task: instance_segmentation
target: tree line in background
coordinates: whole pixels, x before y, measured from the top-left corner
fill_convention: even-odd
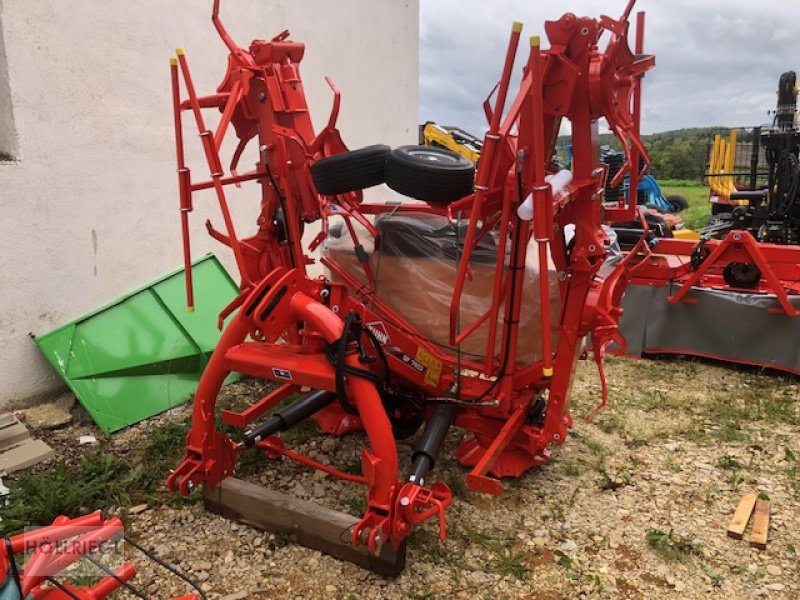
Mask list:
[[[717,128],[692,128],[675,130],[642,136],[643,141],[650,154],[651,160],[650,173],[657,179],[677,179],[701,181],[708,161],[711,141],[717,132],[727,137],[731,129]],[[612,134],[600,134],[600,145],[607,145],[616,150],[620,150],[619,140]],[[558,146],[567,146],[570,142],[569,136],[559,136]],[[750,133],[740,133],[739,141],[749,141]]]

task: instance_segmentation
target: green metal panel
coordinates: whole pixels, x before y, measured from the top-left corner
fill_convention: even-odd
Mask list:
[[[213,254],[194,262],[192,269],[196,302],[196,311],[189,313],[185,304],[184,273],[182,269],[169,274],[53,331],[35,338],[36,344],[99,426],[106,432],[115,431],[187,401],[193,394],[200,376],[220,336],[217,326],[218,313],[238,294],[238,287]]]

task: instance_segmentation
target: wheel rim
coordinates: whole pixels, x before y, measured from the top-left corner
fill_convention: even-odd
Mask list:
[[[408,155],[422,162],[456,164],[460,157],[425,149],[416,149],[408,151]]]

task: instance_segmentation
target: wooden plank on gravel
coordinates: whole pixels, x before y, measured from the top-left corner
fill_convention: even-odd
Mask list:
[[[770,515],[770,503],[768,500],[758,499],[755,505],[752,530],[749,539],[750,546],[756,547],[763,550],[766,549],[768,536]]]
[[[737,539],[742,539],[744,533],[757,500],[757,495],[753,493],[748,493],[743,496],[730,522],[727,532],[728,536]]]
[[[364,544],[354,548],[350,543],[350,530],[359,520],[354,516],[331,509],[245,481],[230,476],[215,488],[204,490],[204,505],[208,511],[262,530],[287,534],[297,543],[352,563],[382,575],[394,577],[400,574],[405,566],[406,546],[404,542],[396,551],[386,542],[377,556],[369,555]]]

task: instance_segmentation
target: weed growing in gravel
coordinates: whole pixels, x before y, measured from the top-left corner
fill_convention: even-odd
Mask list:
[[[745,431],[741,429],[738,423],[734,424],[730,423],[722,423],[712,434],[713,437],[722,442],[745,442],[750,440],[749,434]]]
[[[362,470],[361,457],[357,455],[353,456],[342,465],[339,468],[343,471],[350,474],[361,474]]]
[[[600,489],[603,491],[615,491],[626,486],[632,485],[633,481],[630,472],[624,467],[620,466],[616,470],[614,474],[610,475],[607,470],[603,469],[601,473],[602,478],[600,484]]]
[[[344,503],[347,507],[350,514],[355,515],[363,515],[367,508],[366,499],[363,494],[359,494],[350,497],[345,500]]]
[[[645,538],[649,546],[655,550],[659,555],[666,560],[676,560],[682,563],[686,563],[691,556],[702,556],[702,550],[700,546],[692,541],[691,537],[677,534],[671,529],[667,532],[655,529],[646,531]]]
[[[160,462],[180,455],[184,452],[185,446],[185,441],[189,428],[189,419],[182,422],[171,422],[155,428],[149,433],[143,456],[144,460],[148,465],[152,465],[153,461]]]
[[[521,581],[527,580],[529,576],[528,569],[524,554],[520,552],[505,551],[491,560],[490,565],[491,570],[500,575],[506,577],[512,577]]]
[[[553,554],[556,558],[556,563],[566,571],[566,576],[570,579],[577,581],[585,579],[594,592],[602,595],[605,589],[601,579],[596,573],[586,572],[580,563],[561,550],[558,549],[553,551]]]
[[[707,434],[695,424],[690,424],[682,430],[674,432],[680,435],[687,440],[699,444],[707,440]]]
[[[745,480],[744,476],[738,471],[733,471],[730,476],[729,481],[733,490],[736,491]]]
[[[491,547],[491,544],[497,540],[488,534],[468,526],[460,527],[455,534],[470,545],[485,547]]]
[[[726,454],[717,459],[715,466],[722,470],[738,470],[742,468],[742,464],[733,456],[729,454]]]
[[[466,485],[464,473],[458,470],[441,471],[441,478],[449,487],[454,497],[463,499],[467,497],[469,491]]]
[[[712,485],[705,488],[704,493],[704,500],[706,504],[711,504],[713,500],[720,492],[719,486]]]
[[[668,465],[673,472],[677,473],[682,471],[682,467],[675,459],[672,453],[668,453],[666,456],[666,461]]]
[[[796,495],[800,496],[800,480],[797,476],[797,461],[794,453],[790,448],[785,448],[784,452],[785,452],[784,460],[790,464],[786,469],[786,474],[789,480],[789,482]]]
[[[719,572],[712,569],[706,565],[702,563],[702,569],[711,582],[713,586],[717,587],[721,587],[725,579]]]
[[[625,446],[630,449],[636,449],[645,446],[649,445],[649,440],[642,438],[634,437],[629,439],[625,440]]]
[[[582,440],[587,449],[595,456],[601,459],[605,459],[608,453],[608,449],[603,445],[603,443],[588,436],[584,436]]]
[[[608,434],[616,433],[620,435],[624,434],[626,430],[626,424],[622,415],[618,412],[608,412],[602,413],[602,417],[597,420],[596,424],[601,431]]]
[[[572,571],[575,565],[574,560],[561,550],[557,549],[553,552],[557,559],[557,564],[568,571]]]
[[[587,574],[586,577],[587,580],[593,589],[594,592],[601,594],[604,592],[604,587],[599,575],[595,574]]]

